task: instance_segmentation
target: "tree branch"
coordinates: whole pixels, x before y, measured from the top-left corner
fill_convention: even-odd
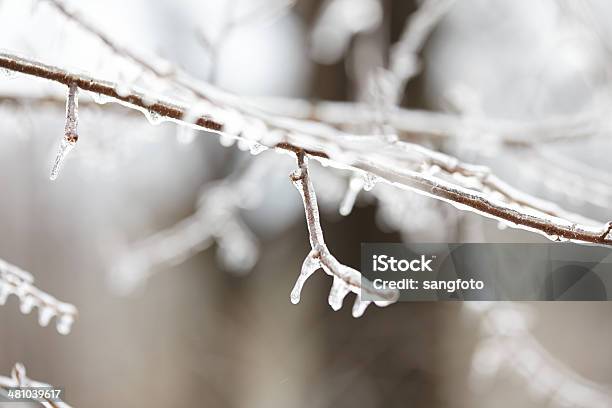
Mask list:
[[[246,107],[239,112],[233,107],[241,105],[238,98],[212,88],[223,102],[206,105],[210,113],[197,117],[194,123],[183,121],[189,108],[185,104],[155,99],[142,92],[133,90],[117,92],[117,84],[85,76],[5,53],[0,53],[0,67],[68,85],[75,83],[81,89],[110,97],[129,107],[137,109],[148,115],[156,115],[164,119],[182,123],[186,125],[294,153],[302,151],[318,160],[337,168],[362,172],[401,188],[412,190],[450,203],[461,209],[469,209],[480,214],[506,223],[513,227],[525,229],[542,234],[553,240],[568,240],[612,246],[612,237],[604,236],[606,226],[590,226],[581,224],[597,223],[563,211],[553,204],[545,204],[541,201],[503,185],[489,173],[483,178],[484,166],[477,173],[470,167],[449,156],[399,141],[390,143],[375,137],[349,135],[325,125],[311,122],[274,117]],[[464,174],[464,169],[472,169]]]
[[[22,313],[29,314],[35,306],[39,312],[39,324],[44,327],[48,325],[51,319],[57,315],[56,326],[59,333],[65,335],[69,333],[72,325],[77,315],[77,310],[74,305],[62,302],[42,291],[34,286],[34,279],[31,274],[11,264],[0,259],[0,305],[4,305],[9,295],[13,294],[19,297],[20,303],[20,309]]]
[[[360,317],[371,302],[362,300],[363,293],[367,293],[369,298],[373,297],[380,300],[373,301],[379,306],[386,306],[397,301],[399,294],[398,290],[382,289],[376,289],[369,280],[363,278],[360,272],[342,264],[331,254],[324,241],[323,234],[321,227],[317,201],[315,191],[309,177],[307,159],[303,151],[296,153],[298,168],[290,177],[294,185],[302,196],[311,247],[311,251],[305,260],[299,277],[292,292],[291,297],[293,303],[299,302],[301,290],[307,278],[319,268],[323,269],[326,273],[334,278],[329,297],[329,304],[335,310],[340,310],[344,298],[350,291],[357,295],[353,308],[353,317]]]

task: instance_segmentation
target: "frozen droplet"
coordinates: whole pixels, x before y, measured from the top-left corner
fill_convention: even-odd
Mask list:
[[[59,334],[66,335],[70,333],[72,326],[74,322],[74,316],[73,316],[69,314],[66,314],[59,316],[56,323],[56,328]]]
[[[38,320],[40,326],[45,327],[47,326],[52,318],[56,313],[55,311],[52,307],[46,306],[42,306],[39,310]]]
[[[35,305],[35,300],[32,296],[28,295],[25,296],[25,297],[21,299],[20,307],[20,311],[24,314],[30,314],[32,310]]]
[[[268,149],[267,147],[259,143],[255,143],[252,143],[249,149],[250,153],[253,155],[257,155]]]
[[[268,130],[266,125],[263,121],[259,120],[255,120],[243,128],[242,132],[243,136],[247,139],[255,141],[260,141],[265,135]]]
[[[94,93],[93,92],[92,97],[95,103],[102,105],[103,105],[111,101],[113,99],[101,93]]]
[[[506,230],[508,228],[508,224],[507,223],[503,221],[499,221],[497,224],[497,228],[500,230]]]
[[[143,95],[141,99],[142,103],[145,107],[150,107],[157,103],[157,99],[152,96],[148,95]]]
[[[152,109],[149,109],[145,111],[145,115],[150,124],[155,125],[161,124],[162,118],[159,113]]]
[[[355,300],[355,302],[352,309],[352,313],[353,317],[357,318],[362,316],[367,308],[371,302],[372,301],[362,301],[360,296],[358,295]]]
[[[364,176],[364,182],[363,189],[366,191],[371,191],[374,187],[378,179],[377,177],[367,172]]]
[[[177,128],[177,141],[182,144],[186,144],[184,145],[190,144],[194,141],[196,133],[196,130],[192,128],[189,126],[183,125],[179,125]]]
[[[238,139],[237,143],[237,147],[242,151],[246,151],[249,150],[252,143],[248,140],[242,139]]]
[[[125,98],[130,95],[131,91],[130,86],[125,83],[118,83],[115,87],[115,91],[117,95],[123,98]]]
[[[339,207],[339,211],[342,216],[346,216],[350,214],[355,203],[357,196],[364,186],[364,182],[363,178],[359,177],[352,177],[349,182],[345,195]]]
[[[328,298],[328,302],[334,311],[337,311],[341,309],[343,301],[346,296],[350,291],[349,285],[341,279],[337,277],[334,277],[332,286]]]
[[[301,271],[295,284],[291,292],[290,298],[292,303],[295,304],[299,303],[302,289],[306,281],[316,270],[320,268],[320,263],[318,257],[318,253],[311,251],[304,261],[302,265]]]
[[[221,136],[220,134],[219,140],[220,144],[225,147],[229,147],[233,145],[236,141],[236,139],[235,138],[231,136],[226,134],[222,134]]]

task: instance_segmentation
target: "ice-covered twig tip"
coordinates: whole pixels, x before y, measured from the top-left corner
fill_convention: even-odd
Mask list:
[[[329,305],[336,311],[341,308],[345,297],[351,292],[357,294],[352,311],[353,317],[361,317],[372,300],[362,300],[362,294],[367,293],[369,298],[377,298],[374,302],[377,306],[386,306],[397,301],[399,294],[396,290],[383,290],[375,289],[370,281],[362,277],[360,272],[339,262],[331,253],[325,244],[321,227],[318,206],[315,191],[309,176],[308,167],[308,160],[303,150],[296,153],[298,165],[298,169],[291,174],[290,178],[302,197],[305,212],[311,247],[311,251],[304,260],[300,274],[291,293],[291,302],[295,304],[299,303],[301,291],[306,280],[318,269],[323,269],[325,273],[333,277],[333,281],[328,300]]]
[[[78,123],[78,87],[76,83],[71,83],[68,88],[68,93],[66,105],[66,115],[65,132],[63,137],[50,174],[50,179],[53,180],[57,179],[62,166],[67,156],[75,146],[78,139],[77,127]]]

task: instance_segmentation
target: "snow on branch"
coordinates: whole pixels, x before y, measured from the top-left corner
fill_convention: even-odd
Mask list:
[[[375,180],[379,180],[448,202],[462,210],[469,210],[504,223],[509,226],[539,233],[555,241],[567,240],[612,246],[609,224],[604,225],[563,211],[553,204],[544,202],[512,188],[495,177],[485,167],[465,165],[454,158],[425,148],[400,141],[387,141],[375,136],[351,135],[320,123],[272,116],[244,104],[239,98],[206,85],[214,103],[198,102],[207,110],[192,123],[184,122],[182,118],[191,116],[188,104],[152,98],[146,93],[132,89],[126,90],[114,83],[81,75],[10,54],[0,52],[0,67],[68,85],[75,83],[81,89],[103,95],[131,108],[140,110],[154,123],[167,120],[247,141],[258,151],[266,147],[294,153],[302,151],[332,167],[360,172]]]
[[[28,315],[36,306],[39,312],[38,319],[40,325],[44,327],[48,325],[52,318],[56,315],[56,329],[61,334],[67,335],[70,331],[77,314],[77,310],[74,305],[62,302],[42,291],[34,286],[34,280],[31,274],[23,270],[0,259],[0,305],[4,305],[9,295],[14,294],[19,298],[21,312]]]
[[[373,301],[377,305],[383,307],[397,301],[399,294],[397,290],[386,289],[382,290],[374,288],[371,282],[361,276],[360,272],[341,263],[331,254],[324,241],[323,234],[320,223],[318,206],[315,191],[308,172],[308,160],[304,152],[300,151],[296,153],[298,168],[290,177],[294,185],[299,191],[303,201],[309,235],[311,250],[305,259],[298,279],[291,293],[291,301],[295,304],[299,302],[301,291],[306,280],[318,269],[322,269],[329,275],[333,277],[333,282],[328,301],[331,307],[337,311],[342,307],[343,300],[350,291],[357,295],[352,311],[353,317],[360,317],[371,302],[362,300],[362,293],[366,292],[373,297],[384,299],[380,301]]]
[[[27,377],[24,365],[17,362],[11,372],[11,377],[0,376],[0,389],[4,394],[11,388],[19,388],[23,389],[30,388],[38,388],[36,389],[44,388],[53,389],[54,387],[48,384],[33,380]],[[70,408],[70,406],[59,399],[44,398],[42,399],[31,400],[36,401],[46,408]]]

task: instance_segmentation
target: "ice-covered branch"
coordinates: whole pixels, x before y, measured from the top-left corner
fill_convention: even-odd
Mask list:
[[[77,309],[71,304],[65,303],[58,300],[34,286],[34,280],[31,274],[19,268],[0,259],[0,305],[4,305],[9,295],[14,294],[19,298],[21,312],[28,315],[36,306],[39,310],[38,321],[41,326],[47,326],[52,318],[56,315],[56,327],[58,332],[65,335],[69,333],[77,314]]]
[[[612,130],[605,111],[593,111],[581,114],[555,117],[534,121],[524,121],[492,118],[486,117],[471,118],[467,121],[459,114],[409,109],[395,107],[385,112],[389,126],[395,129],[401,140],[419,141],[437,144],[460,140],[466,133],[481,135],[478,141],[503,147],[516,148],[536,146],[545,144],[603,138]],[[349,102],[314,101],[298,99],[260,97],[251,99],[251,103],[270,114],[302,120],[308,120],[320,122],[339,128],[362,128],[376,121],[376,114],[368,104]]]
[[[48,384],[33,380],[27,377],[24,365],[17,362],[11,372],[11,376],[9,377],[0,376],[0,390],[5,393],[12,388],[19,388],[23,389],[30,388],[44,388],[53,389],[54,387]],[[38,402],[46,408],[70,408],[70,406],[59,399],[51,398],[44,398],[33,400]]]
[[[607,245],[612,245],[612,238],[606,233],[607,225],[586,225],[595,223],[562,211],[552,204],[547,204],[509,187],[481,168],[476,171],[470,166],[465,166],[452,157],[399,141],[391,142],[375,137],[350,135],[323,124],[269,115],[243,104],[238,97],[207,87],[216,102],[205,105],[206,114],[196,115],[193,123],[182,121],[185,116],[191,116],[188,105],[154,98],[145,93],[131,89],[126,90],[114,83],[88,77],[9,54],[0,53],[0,67],[68,85],[76,83],[79,88],[111,98],[129,107],[142,111],[152,122],[157,123],[162,119],[244,140],[259,150],[259,146],[270,147],[293,153],[303,151],[307,154],[334,167],[368,174],[370,178],[390,183],[398,187],[415,191],[450,203],[461,209],[470,210],[505,223],[510,226],[540,233],[553,240],[569,240]]]
[[[523,122],[484,118],[465,122],[461,116],[444,113],[404,109],[395,107],[385,112],[386,119],[399,135],[409,140],[441,142],[458,138],[467,132],[492,136],[480,138],[483,143],[488,141],[505,145],[524,147],[538,144],[596,137],[610,128],[605,112],[597,112],[569,117],[562,117],[536,122]],[[258,98],[251,105],[270,110],[270,114],[287,117],[320,121],[333,126],[356,126],[371,125],[377,118],[369,105],[337,102],[312,102],[301,100]],[[407,21],[406,26],[390,57],[391,71],[405,83],[415,71],[405,70],[406,61],[416,61],[416,56],[431,31],[452,5],[455,0],[427,0]],[[199,98],[210,101],[211,95],[199,86],[197,80],[166,61],[150,62],[117,43],[81,16],[69,10],[61,0],[48,0],[57,10],[90,34],[97,38],[116,54],[133,63],[163,81],[171,81],[174,85],[187,90]],[[352,9],[363,9],[380,7],[376,0],[366,0],[358,7],[349,1],[343,6]],[[398,93],[404,86],[398,82]],[[248,105],[242,98],[239,105]]]
[[[163,265],[175,265],[216,242],[218,246],[218,255],[223,264],[232,272],[241,273],[249,271],[256,262],[258,253],[257,239],[241,219],[239,211],[250,205],[254,205],[257,198],[253,193],[265,175],[270,169],[270,162],[264,159],[252,160],[250,164],[225,180],[205,186],[201,192],[196,212],[169,228],[161,231],[129,246],[113,268],[110,275],[110,283],[117,292],[124,294],[132,291],[154,273],[154,268]]]
[[[402,95],[406,82],[420,71],[420,64],[418,60],[418,54],[423,47],[427,39],[442,18],[455,2],[455,0],[424,0],[420,7],[409,17],[400,38],[397,43],[393,45],[389,63],[389,72],[393,75],[397,86],[396,102],[398,104]]]
[[[333,277],[333,282],[328,301],[333,310],[340,310],[344,299],[350,291],[357,295],[352,311],[354,317],[360,317],[371,302],[362,300],[362,292],[382,300],[373,302],[379,306],[386,306],[396,301],[399,295],[397,291],[388,289],[382,290],[374,288],[371,282],[361,276],[360,272],[341,263],[333,256],[325,244],[319,218],[319,211],[315,191],[308,172],[308,160],[303,151],[296,153],[299,168],[289,177],[302,196],[309,235],[311,250],[304,261],[297,281],[291,293],[291,303],[298,303],[300,299],[300,294],[306,280],[318,269],[322,269],[329,275]]]

